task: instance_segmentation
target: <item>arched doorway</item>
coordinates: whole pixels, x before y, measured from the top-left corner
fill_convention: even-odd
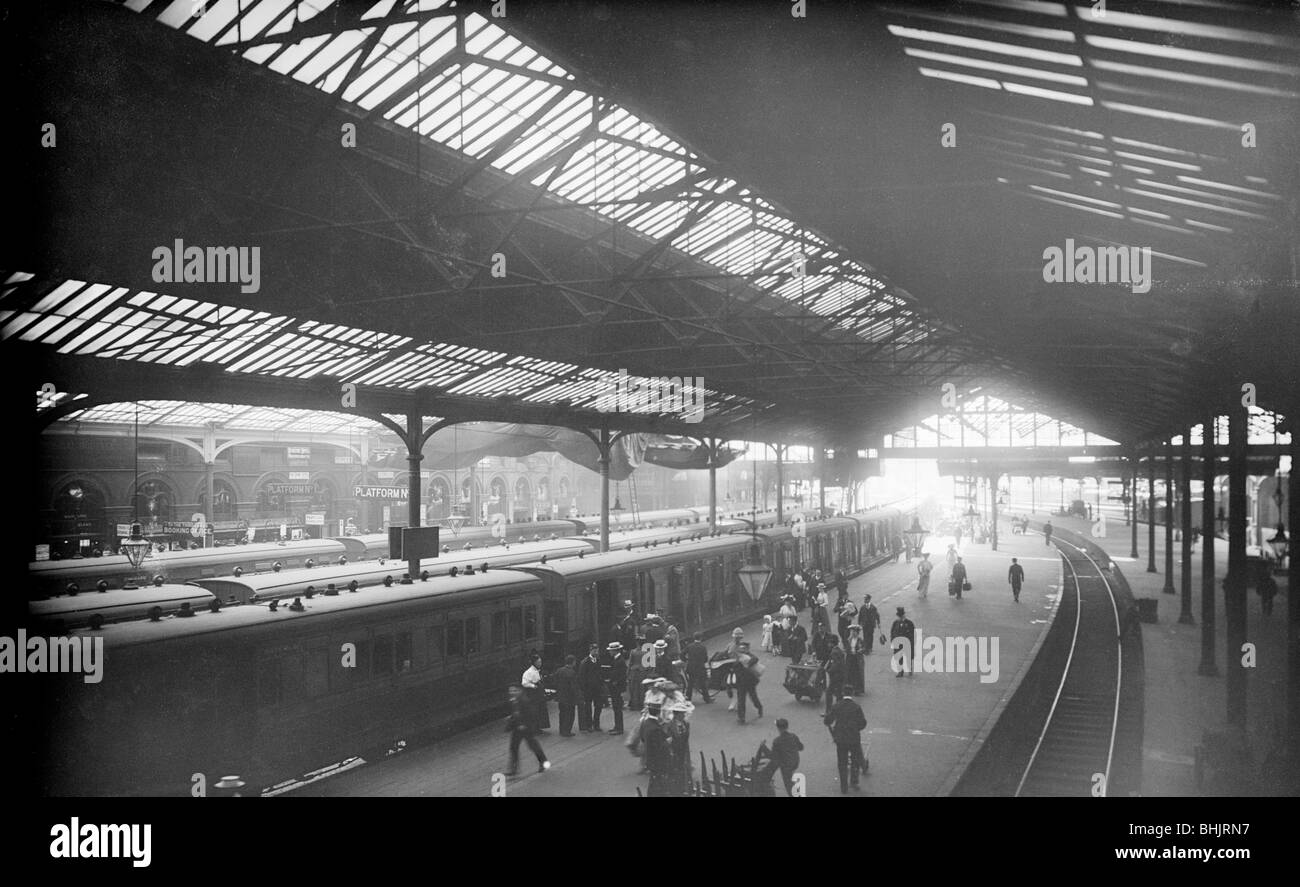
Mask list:
[[[50,524],[50,535],[51,555],[60,557],[85,556],[103,549],[108,532],[105,512],[106,500],[103,492],[98,486],[78,478],[62,484],[53,497],[53,512]]]

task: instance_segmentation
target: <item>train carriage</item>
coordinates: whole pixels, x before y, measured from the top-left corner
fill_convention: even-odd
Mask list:
[[[317,564],[333,563],[346,554],[345,546],[333,540],[314,539],[273,543],[258,543],[158,553],[146,559],[139,568],[133,567],[125,556],[118,556],[29,563],[29,576],[32,582],[30,598],[66,593],[72,584],[81,592],[93,590],[102,581],[110,588],[120,588],[132,580],[141,582],[160,575],[167,583],[184,583],[199,579],[235,573],[271,572],[278,563],[282,569],[302,568],[309,560]]]
[[[217,577],[197,580],[196,584],[216,594],[223,602],[254,603],[287,598],[350,593],[354,581],[357,588],[400,583],[408,570],[405,560],[377,560],[264,574]],[[447,575],[453,568],[459,572],[478,571],[485,566],[494,568],[574,556],[591,551],[590,544],[580,539],[558,539],[461,551],[450,551],[437,558],[427,558],[422,561],[422,571],[432,576]]]
[[[502,711],[505,686],[523,671],[529,650],[540,645],[541,582],[518,571],[494,571],[305,601],[304,612],[254,605],[199,612],[194,617],[124,623],[74,631],[72,637],[103,638],[106,666],[101,684],[84,684],[79,675],[48,675],[51,722],[46,754],[60,765],[42,768],[48,793],[57,795],[188,794],[194,773],[203,773],[209,786],[227,772],[240,774],[254,789],[357,755],[379,755],[399,742],[417,742]]]

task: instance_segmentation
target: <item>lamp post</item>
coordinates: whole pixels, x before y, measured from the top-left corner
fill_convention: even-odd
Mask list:
[[[133,435],[134,465],[134,478],[132,491],[133,520],[129,539],[122,540],[121,546],[132,568],[139,569],[150,547],[150,542],[144,538],[138,516],[138,492],[139,470],[138,445],[138,419],[139,405],[136,401],[135,406]],[[128,581],[124,587],[135,588],[134,582]]]
[[[757,535],[757,520],[750,520],[751,534],[751,542],[747,549],[746,563],[737,572],[739,580],[752,601],[758,601],[766,590],[774,570],[762,562],[762,550]],[[753,472],[753,495],[756,499],[757,483],[757,473]]]

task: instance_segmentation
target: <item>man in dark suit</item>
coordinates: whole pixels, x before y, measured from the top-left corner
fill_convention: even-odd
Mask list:
[[[556,701],[558,706],[560,735],[564,737],[573,737],[574,720],[580,696],[575,669],[576,661],[575,656],[569,655],[565,657],[565,663],[547,678],[546,682],[556,693]]]
[[[1018,560],[1013,557],[1011,566],[1009,567],[1008,580],[1012,587],[1013,595],[1015,603],[1019,601],[1019,596],[1024,579],[1024,571],[1022,566],[1018,564]]]
[[[792,796],[793,775],[797,771],[800,761],[800,752],[805,749],[798,736],[789,731],[789,722],[784,718],[778,718],[775,725],[779,733],[772,743],[770,750],[766,755],[770,760],[765,770],[765,778],[770,780],[776,770],[780,770],[788,795]]]
[[[581,695],[579,715],[580,728],[581,732],[596,732],[600,730],[600,717],[604,702],[604,682],[599,660],[599,647],[593,643],[589,649],[589,655],[578,665],[577,674],[578,684]]]
[[[510,735],[509,751],[510,765],[506,775],[517,775],[518,769],[520,744],[525,742],[536,757],[539,765],[539,772],[545,772],[551,765],[536,737],[536,714],[534,708],[525,697],[521,685],[514,684],[509,687],[511,711],[505,728]]]
[[[915,627],[911,620],[907,618],[903,606],[896,609],[897,617],[891,627],[890,639],[893,655],[897,662],[893,663],[897,677],[902,677],[905,670],[909,676],[914,676],[913,659],[917,652],[915,648]]]
[[[868,655],[872,652],[876,635],[878,633],[881,620],[878,610],[872,602],[871,594],[865,594],[863,600],[863,606],[859,609],[858,622],[862,627],[863,641],[865,646],[864,655]]]
[[[608,731],[611,735],[623,734],[624,730],[622,696],[626,685],[627,675],[627,665],[623,655],[623,645],[615,640],[607,646],[606,661],[602,666],[602,675],[614,717],[614,727]]]
[[[850,784],[855,790],[859,790],[859,774],[867,769],[861,745],[861,731],[866,728],[867,722],[861,707],[850,697],[842,697],[824,717],[824,722],[829,728],[836,747],[842,794],[847,794]]]
[[[962,599],[963,587],[967,580],[967,570],[960,555],[952,567],[951,578],[952,591],[957,599]]]
[[[686,672],[686,700],[691,700],[696,690],[700,692],[705,703],[712,703],[708,690],[708,649],[702,641],[702,633],[696,632],[692,641],[686,648],[684,652],[687,665]]]

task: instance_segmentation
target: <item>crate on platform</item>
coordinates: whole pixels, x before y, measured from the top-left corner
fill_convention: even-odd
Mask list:
[[[1158,599],[1154,598],[1136,598],[1135,601],[1137,608],[1138,616],[1141,622],[1150,624],[1154,624],[1158,622]]]

